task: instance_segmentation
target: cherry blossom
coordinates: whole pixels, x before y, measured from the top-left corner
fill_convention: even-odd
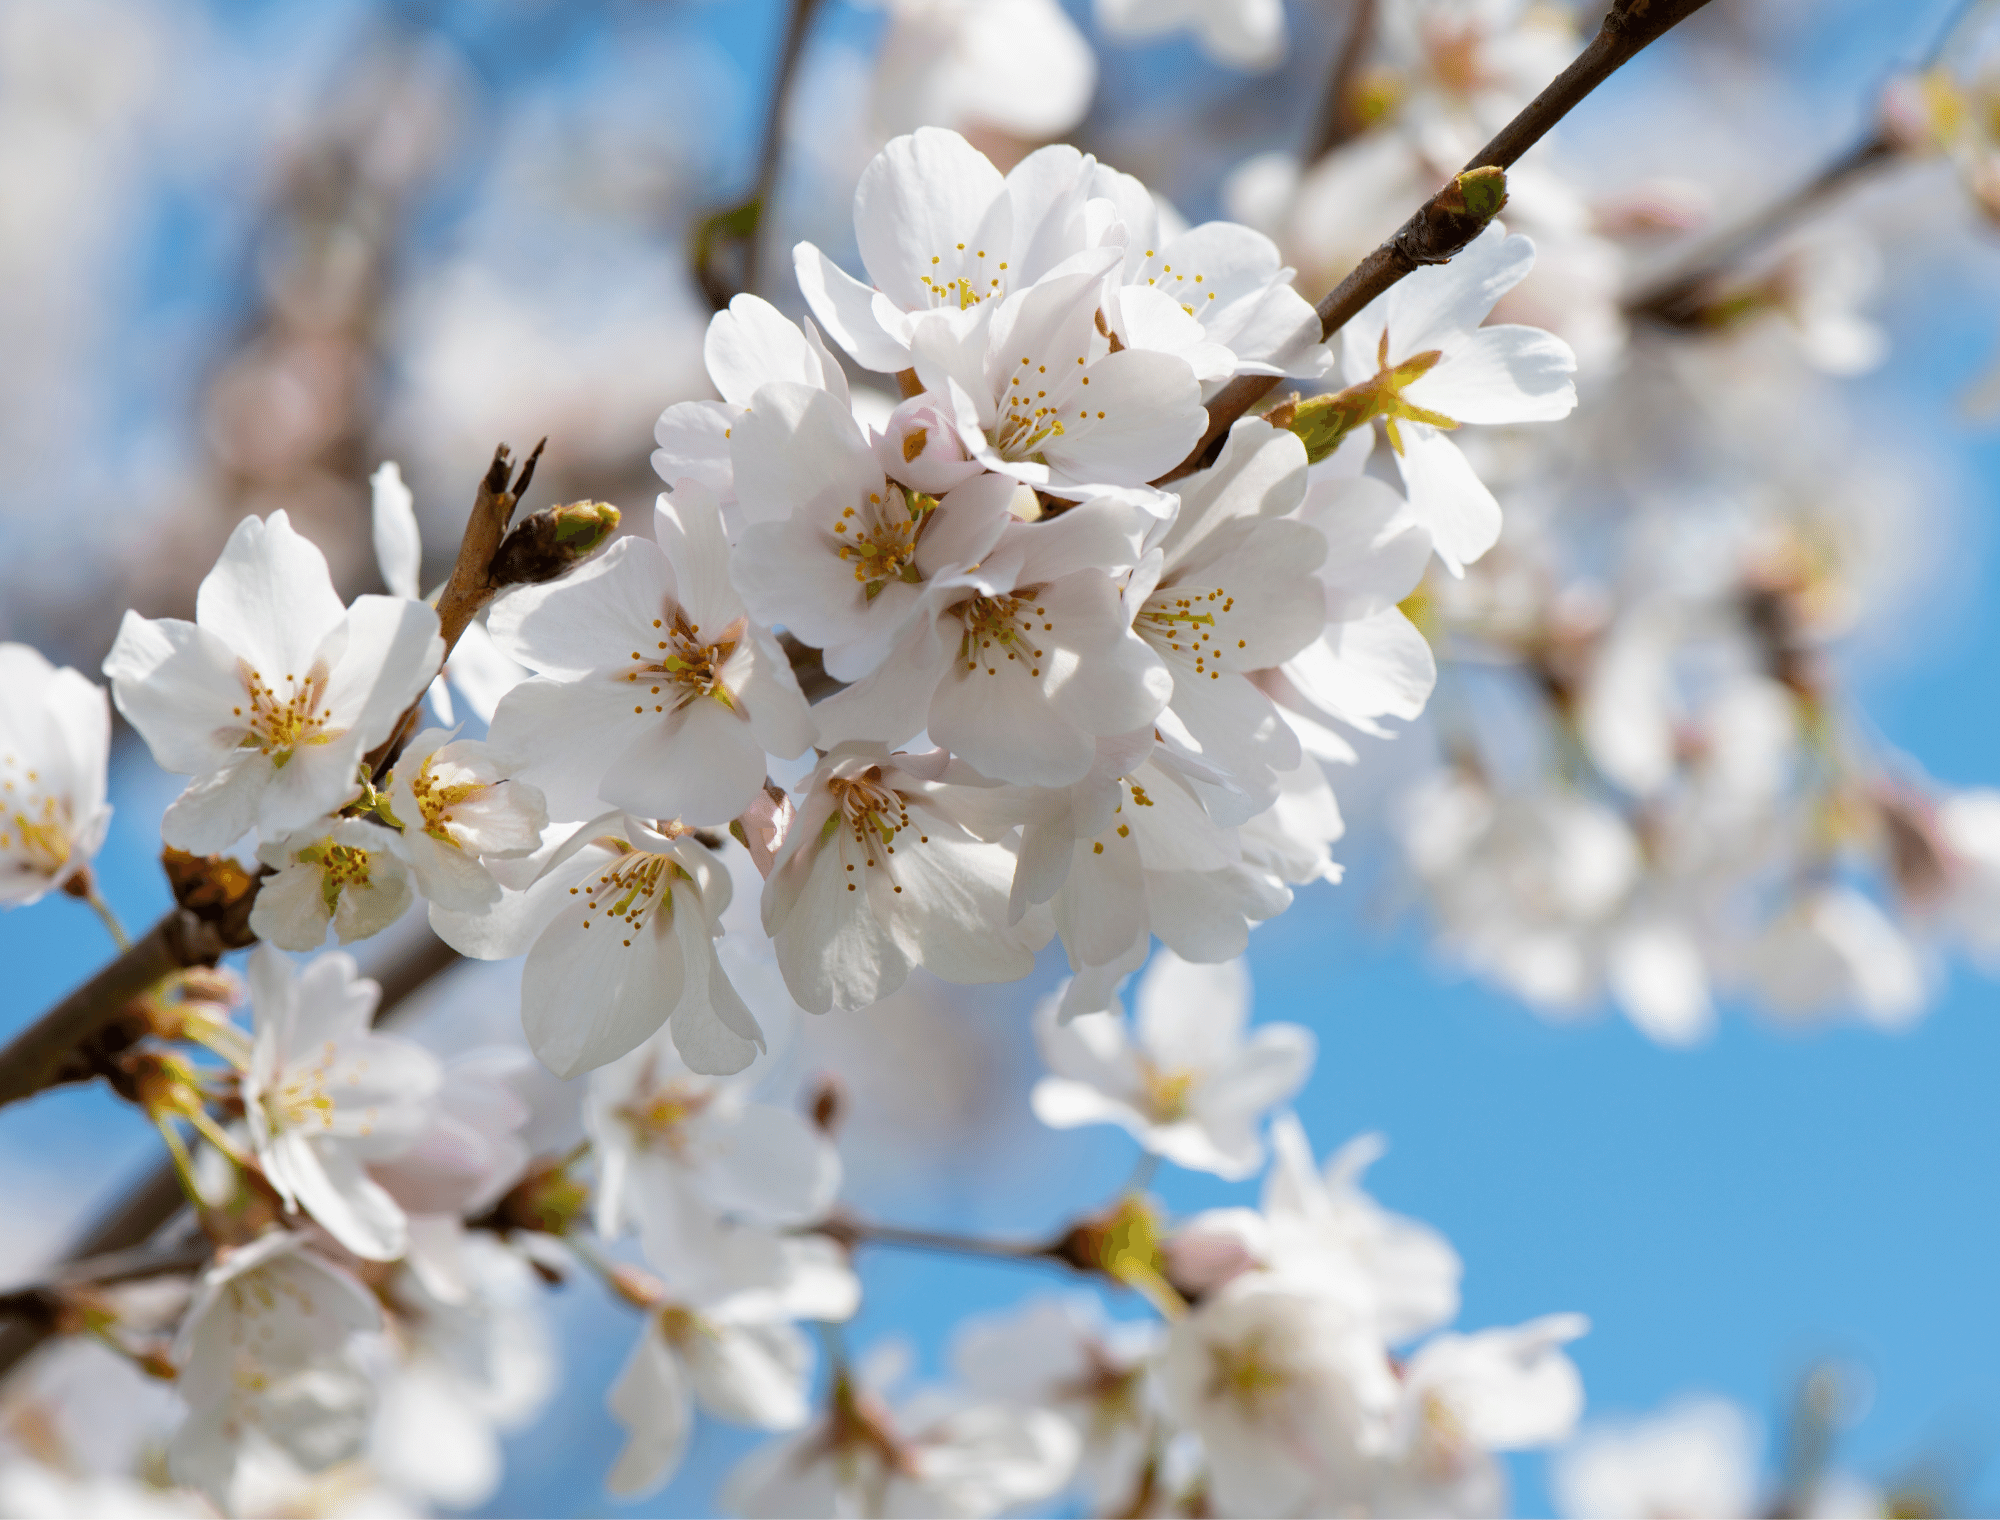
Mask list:
[[[800,1006],[812,1012],[862,1007],[898,989],[916,964],[949,981],[973,983],[1017,979],[1033,965],[1033,952],[1048,937],[1030,924],[1004,928],[1014,857],[1008,845],[987,840],[960,819],[959,793],[984,785],[942,751],[908,754],[856,743],[839,746],[820,764],[799,797],[798,812],[766,882],[762,913],[788,987]]]
[[[1105,1011],[1060,1020],[1060,995],[1044,1000],[1036,1012],[1036,1038],[1053,1074],[1038,1081],[1032,1095],[1036,1117],[1058,1129],[1109,1121],[1129,1130],[1148,1151],[1194,1169],[1236,1179],[1251,1174],[1264,1159],[1258,1128],[1264,1112],[1294,1095],[1309,1072],[1315,1046],[1310,1032],[1296,1025],[1264,1024],[1245,1040],[1250,988],[1247,970],[1240,961],[1207,966],[1192,965],[1162,948],[1139,984],[1136,1028],[1128,1033],[1124,1020]]]
[[[1140,729],[1158,716],[1171,682],[1161,659],[1135,632],[1116,568],[1135,559],[1143,515],[1114,500],[1097,500],[1072,509],[1049,524],[1017,524],[1003,531],[978,566],[932,580],[887,655],[872,674],[816,706],[823,739],[831,743],[888,736],[893,744],[926,733],[988,778],[1046,787],[1080,780],[1092,766],[1097,738]]]
[[[555,816],[572,819],[594,816],[605,802],[646,816],[692,823],[725,823],[748,807],[763,785],[766,751],[789,759],[811,747],[814,728],[788,662],[769,631],[750,623],[728,577],[728,549],[714,497],[690,479],[659,500],[654,543],[628,536],[566,579],[517,590],[497,606],[489,619],[497,642],[539,676],[509,691],[495,715],[489,742],[517,759],[517,774],[542,789]]]
[[[826,394],[795,383],[764,386],[731,430],[746,526],[730,565],[751,612],[783,624],[822,650],[828,673],[848,682],[864,677],[880,664],[905,623],[919,614],[929,585],[967,572],[991,551],[1007,524],[1015,486],[1008,478],[978,473],[933,497],[918,487],[892,481],[845,407]],[[956,442],[948,421],[931,415],[924,426],[904,426],[900,452],[932,450],[931,428]]]
[[[1278,65],[1287,47],[1287,29],[1281,0],[1096,0],[1097,22],[1108,36],[1125,41],[1144,41],[1182,29],[1192,31],[1203,52],[1218,62],[1240,70],[1262,72]]]
[[[366,1436],[372,1399],[370,1384],[356,1358],[355,1337],[381,1325],[381,1309],[360,1282],[309,1248],[304,1236],[277,1229],[219,1259],[203,1276],[176,1343],[177,1384],[189,1414],[170,1445],[167,1459],[176,1478],[204,1490],[219,1507],[228,1505],[239,1462],[259,1444],[271,1445],[308,1473],[322,1470],[358,1451]]]
[[[549,821],[540,789],[511,776],[488,743],[456,739],[452,730],[430,729],[416,735],[398,758],[385,786],[390,818],[401,827],[390,846],[409,867],[421,895],[445,910],[472,911],[501,901],[502,889],[488,862],[520,859],[538,850]]]
[[[1553,420],[1566,416],[1576,405],[1573,354],[1567,345],[1540,330],[1508,325],[1479,326],[1495,303],[1527,275],[1535,250],[1528,238],[1508,235],[1496,223],[1446,266],[1421,269],[1380,296],[1342,329],[1341,372],[1351,395],[1365,394],[1371,413],[1383,419],[1384,434],[1418,520],[1430,531],[1439,556],[1455,574],[1490,548],[1500,533],[1500,505],[1446,434],[1463,425]]]
[[[259,847],[259,860],[276,871],[258,893],[249,925],[260,938],[284,950],[311,951],[321,948],[330,924],[342,945],[373,935],[397,920],[413,901],[411,873],[395,851],[395,831],[361,818],[325,818],[280,839],[268,841]]]
[[[387,737],[401,713],[429,685],[444,657],[435,614],[419,602],[365,595],[344,610],[333,590],[325,559],[280,513],[240,522],[199,590],[195,623],[127,614],[105,666],[118,707],[142,734],[162,768],[195,777],[162,821],[168,843],[200,854],[224,850],[252,828],[282,835],[338,808],[357,792],[356,767],[362,755]]]
[[[298,971],[275,950],[262,946],[251,956],[250,977],[255,1026],[251,1063],[243,1078],[243,1102],[258,1163],[289,1209],[303,1209],[356,1256],[387,1261],[402,1255],[407,1243],[407,1219],[392,1197],[366,1173],[366,1162],[391,1157],[417,1140],[427,1120],[425,1105],[440,1083],[436,1058],[402,1039],[370,1032],[370,1022],[379,998],[378,984],[357,977],[354,960],[339,951],[323,954]]]
[[[111,722],[104,692],[72,668],[57,668],[30,646],[0,642],[0,906],[24,906],[78,878],[102,844],[111,814],[105,796]]]
[[[1069,1424],[1047,1410],[989,1403],[967,1403],[942,1394],[920,1394],[892,1411],[881,1392],[901,1371],[889,1357],[875,1357],[856,1372],[837,1373],[828,1412],[795,1435],[754,1453],[732,1473],[723,1493],[726,1507],[750,1517],[840,1513],[989,1515],[1049,1497],[1067,1482],[1077,1457],[1078,1440]]]

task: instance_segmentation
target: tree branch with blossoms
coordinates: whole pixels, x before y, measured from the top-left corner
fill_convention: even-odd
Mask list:
[[[1507,169],[1629,60],[1709,0],[1615,0],[1589,44],[1559,76],[1467,162],[1459,176],[1442,188],[1317,304],[1322,340],[1331,338],[1364,308],[1418,268],[1448,262],[1478,236],[1505,201],[1487,189],[1468,190],[1468,182],[1483,171]],[[1280,377],[1259,375],[1236,377],[1207,404],[1208,423],[1197,446],[1161,483],[1179,479],[1210,461],[1232,424],[1279,384]]]

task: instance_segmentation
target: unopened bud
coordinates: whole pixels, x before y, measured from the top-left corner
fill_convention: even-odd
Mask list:
[[[1497,166],[1482,166],[1457,175],[1441,197],[1444,210],[1466,214],[1483,223],[1491,220],[1505,206],[1508,197],[1505,171]]]
[[[618,1296],[634,1307],[645,1310],[660,1302],[665,1296],[665,1285],[657,1278],[637,1267],[620,1264],[610,1268],[606,1274],[608,1284]]]
[[[148,1376],[161,1381],[175,1381],[178,1376],[178,1367],[164,1354],[156,1349],[137,1354],[135,1361],[140,1370]]]
[[[559,1165],[534,1169],[499,1201],[489,1219],[499,1228],[535,1231],[555,1235],[565,1235],[589,1206],[589,1189]]]
[[[837,1076],[831,1073],[824,1073],[820,1077],[810,1100],[809,1113],[814,1126],[822,1133],[830,1137],[835,1134],[843,1117],[846,1104],[844,1085]]]
[[[192,1068],[176,1055],[162,1052],[146,1051],[127,1058],[133,1095],[151,1119],[191,1116],[203,1110],[204,1100],[196,1087]]]
[[[520,521],[508,534],[492,561],[488,578],[496,586],[543,583],[563,575],[605,542],[618,527],[622,517],[617,507],[601,502],[581,502],[537,511]]]

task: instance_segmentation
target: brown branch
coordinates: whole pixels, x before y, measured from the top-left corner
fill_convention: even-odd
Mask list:
[[[1350,17],[1319,114],[1302,160],[1308,166],[1364,132],[1369,124],[1355,93],[1361,70],[1373,40],[1378,0],[1350,0]]]
[[[1769,205],[1689,259],[1680,271],[1666,276],[1624,299],[1626,313],[1678,328],[1696,325],[1732,269],[1757,248],[1813,213],[1877,169],[1897,159],[1900,150],[1887,134],[1878,129],[1790,194]]]
[[[765,217],[775,195],[782,158],[785,115],[807,32],[821,0],[787,0],[787,19],[767,106],[757,174],[749,197],[704,217],[694,231],[691,255],[696,279],[713,310],[723,310],[735,294],[757,290],[766,225]],[[723,267],[733,259],[737,266],[733,273]]]
[[[1574,61],[1468,162],[1462,175],[1487,167],[1505,169],[1513,164],[1622,65],[1709,0],[1615,0],[1594,37]],[[1447,262],[1483,230],[1485,221],[1467,213],[1457,178],[1420,207],[1391,238],[1371,253],[1318,305],[1322,341],[1329,339],[1368,304],[1420,266]],[[1208,404],[1208,426],[1189,457],[1156,483],[1170,482],[1208,463],[1232,424],[1280,383],[1278,377],[1238,376]]]
[[[488,470],[481,481],[449,580],[440,595],[436,609],[447,659],[472,619],[501,588],[492,578],[492,568],[506,537],[513,510],[530,485],[547,439],[539,441],[515,477],[508,445],[498,445]],[[420,695],[400,717],[390,736],[366,756],[371,776],[379,784],[415,732],[424,697]]]
[[[74,1274],[89,1272],[94,1261],[100,1268],[141,1247],[184,1208],[185,1200],[172,1164],[162,1161],[70,1244],[49,1276],[57,1285],[76,1280]],[[377,979],[382,989],[375,1017],[378,1024],[391,1021],[397,1009],[420,987],[458,961],[458,955],[438,940],[430,939],[385,969]],[[52,1319],[31,1315],[0,1321],[0,1379],[54,1332]]]
[[[12,1039],[0,1052],[0,1107],[64,1082],[88,1078],[90,1071],[69,1069],[78,1051],[103,1035],[135,1000],[176,971],[215,963],[224,952],[250,942],[246,929],[240,939],[222,920],[205,918],[184,906],[175,906],[137,942]]]

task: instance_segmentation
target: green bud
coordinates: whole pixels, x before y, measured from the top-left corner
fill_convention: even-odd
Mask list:
[[[546,509],[523,518],[508,534],[493,559],[488,579],[496,586],[541,583],[558,578],[603,544],[617,529],[622,516],[616,507],[600,502],[581,502]]]
[[[1291,405],[1289,417],[1283,424],[1300,437],[1305,446],[1309,463],[1317,463],[1331,455],[1354,428],[1366,422],[1375,413],[1371,398],[1344,391],[1303,399]]]
[[[1447,210],[1461,211],[1483,223],[1489,221],[1500,212],[1508,199],[1505,171],[1497,166],[1482,166],[1455,176],[1452,187],[1457,194],[1446,197]]]

